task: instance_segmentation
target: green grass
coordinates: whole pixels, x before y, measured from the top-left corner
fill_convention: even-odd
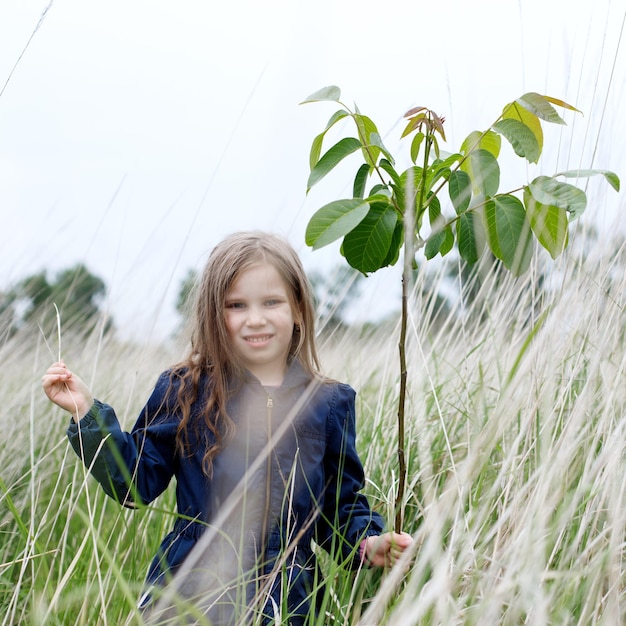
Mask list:
[[[451,316],[434,324],[424,317],[420,296],[412,306],[409,346],[408,452],[409,476],[404,508],[405,529],[417,539],[408,569],[350,574],[323,557],[322,562],[331,585],[324,598],[328,614],[310,623],[364,624],[617,624],[626,622],[624,556],[626,521],[626,428],[625,249],[620,243],[605,241],[577,257],[572,251],[559,260],[548,292],[534,289],[538,266],[522,279],[505,278],[497,290],[487,281],[474,303],[459,304]],[[0,346],[0,430],[0,624],[141,624],[134,607],[151,556],[173,522],[171,489],[149,508],[133,511],[120,508],[103,494],[69,449],[64,433],[69,418],[47,402],[40,388],[40,377],[57,352],[56,337],[49,337],[47,347],[35,331],[22,333]],[[374,506],[391,522],[396,488],[397,329],[391,323],[364,339],[353,330],[322,345],[328,375],[350,382],[358,391],[358,443],[368,478],[366,490]],[[159,373],[180,356],[173,349],[116,343],[106,339],[73,340],[67,329],[63,338],[63,358],[91,383],[97,397],[114,405],[129,428]]]

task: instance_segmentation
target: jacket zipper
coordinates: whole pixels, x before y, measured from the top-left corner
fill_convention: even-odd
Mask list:
[[[261,543],[265,548],[268,542],[268,531],[271,502],[272,459],[272,451],[269,449],[266,461],[265,494],[265,501],[262,526]],[[273,399],[268,392],[266,406],[266,420],[267,442],[269,442],[272,435],[272,417]]]

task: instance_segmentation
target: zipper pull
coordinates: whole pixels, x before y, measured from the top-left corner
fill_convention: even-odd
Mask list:
[[[273,406],[273,401],[272,397],[268,395],[267,400],[266,408],[272,408]]]

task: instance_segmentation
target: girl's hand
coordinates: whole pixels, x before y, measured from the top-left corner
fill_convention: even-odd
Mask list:
[[[51,365],[42,379],[42,384],[44,392],[51,401],[72,414],[74,421],[78,423],[88,412],[93,403],[93,398],[86,384],[77,376],[72,373],[66,366],[64,362],[60,361]]]
[[[412,536],[406,533],[387,532],[379,536],[370,536],[366,538],[364,553],[364,557],[366,562],[373,566],[388,567],[395,565],[402,554],[413,542]]]

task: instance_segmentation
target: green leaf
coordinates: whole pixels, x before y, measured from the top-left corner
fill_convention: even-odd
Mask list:
[[[424,249],[424,253],[427,259],[432,259],[439,253],[441,246],[444,242],[446,238],[445,230],[441,230],[431,235],[427,240]]]
[[[347,156],[351,154],[361,147],[361,142],[355,138],[343,138],[325,153],[311,170],[307,184],[307,192],[318,182],[325,176],[340,162]]]
[[[524,204],[526,208],[526,213],[532,230],[539,242],[550,254],[553,259],[557,257],[567,245],[568,235],[568,223],[567,212],[562,208],[555,206],[542,203],[533,196],[529,187],[524,187]]]
[[[486,202],[483,213],[487,235],[487,241],[491,250],[496,257],[503,261],[504,265],[516,276],[525,272],[529,267],[533,251],[531,230],[523,204],[519,199],[511,195],[498,195]]]
[[[481,220],[481,216],[474,211],[466,211],[460,215],[457,221],[457,237],[459,252],[462,258],[471,264],[475,263],[481,256],[484,248],[485,236],[484,229]]]
[[[358,170],[354,180],[353,189],[353,194],[354,198],[363,198],[365,194],[365,190],[367,179],[371,169],[367,163],[363,163]]]
[[[311,171],[319,160],[324,137],[329,129],[336,123],[349,115],[345,110],[341,109],[333,114],[329,120],[324,131],[314,138],[312,145],[309,158],[310,166]]]
[[[500,169],[497,161],[491,152],[483,149],[479,149],[470,152],[469,157],[462,165],[462,170],[467,172],[470,176],[472,183],[473,192],[477,195],[481,195],[485,197],[496,195],[499,186],[500,174]]]
[[[553,178],[544,176],[539,176],[530,183],[529,187],[532,194],[535,199],[542,204],[551,205],[564,209],[570,213],[572,219],[579,217],[585,210],[587,203],[587,198],[585,192],[571,184],[561,182]]]
[[[433,163],[433,168],[435,167],[448,168],[452,167],[455,163],[459,162],[463,159],[463,155],[459,153],[452,153],[445,157],[445,159],[438,161]]]
[[[464,141],[461,146],[460,152],[466,156],[472,151],[480,149],[488,151],[496,158],[499,156],[501,145],[501,138],[499,134],[491,130],[489,130],[483,133],[474,130]]]
[[[393,165],[395,161],[392,156],[387,149],[386,149],[378,132],[372,132],[369,138],[372,146],[377,147],[385,156],[388,161]]]
[[[391,178],[396,185],[400,185],[401,181],[400,177],[395,169],[390,162],[386,159],[381,159],[379,164],[380,168],[384,170]]]
[[[565,122],[550,103],[550,99],[535,92],[529,92],[514,101],[541,119],[551,123],[562,124],[564,126]]]
[[[410,156],[413,163],[417,163],[416,162],[418,158],[421,145],[425,137],[424,132],[420,132],[415,135],[412,141],[410,151]]]
[[[454,235],[450,226],[446,226],[445,228],[433,234],[428,238],[424,249],[424,253],[427,259],[431,259],[440,253],[443,257],[451,250],[454,244]]]
[[[603,175],[612,188],[618,192],[620,191],[620,179],[614,172],[606,170],[594,169],[579,169],[577,170],[572,170],[556,173],[553,177],[562,176],[569,178],[584,178],[599,175]]]
[[[307,226],[305,237],[306,244],[314,249],[318,249],[344,236],[357,226],[365,218],[371,206],[361,199],[342,199],[330,203],[320,208],[312,217]]]
[[[455,241],[453,232],[451,227],[449,225],[444,229],[445,237],[443,242],[440,247],[439,251],[442,257],[448,254],[452,249],[454,245],[454,241]]]
[[[504,136],[511,144],[516,154],[532,163],[537,163],[540,155],[540,149],[535,135],[531,129],[523,123],[514,119],[502,119],[493,126],[493,129]]]
[[[314,138],[311,148],[310,152],[309,161],[311,171],[315,166],[319,160],[320,155],[324,137],[326,132],[322,132]]]
[[[335,124],[342,119],[350,115],[345,109],[339,109],[331,116],[325,128],[325,132],[329,130]]]
[[[323,101],[332,101],[339,102],[341,96],[341,92],[339,87],[331,85],[323,88],[313,93],[300,103],[301,104]]]
[[[441,213],[441,204],[437,196],[433,196],[432,194],[429,194],[428,212],[431,229],[438,230],[442,227],[444,222]]]
[[[515,102],[514,102],[504,107],[502,117],[504,119],[513,119],[522,123],[529,128],[534,135],[539,148],[539,154],[541,154],[543,147],[543,132],[541,123],[538,117]]]
[[[397,222],[397,214],[391,205],[380,202],[372,204],[368,213],[362,221],[344,237],[342,249],[346,259],[351,266],[366,274],[380,269],[388,256]]]
[[[407,210],[409,200],[414,211],[416,208],[418,189],[425,183],[422,178],[424,173],[422,168],[417,166],[411,166],[400,175],[400,183],[399,187],[400,191],[398,195],[398,203],[402,210]],[[407,193],[410,191],[410,198],[407,198]],[[410,182],[410,190],[409,188],[409,180]]]
[[[461,170],[457,170],[452,172],[451,173],[448,182],[448,189],[450,198],[457,214],[460,214],[466,211],[469,205],[471,198],[471,180],[469,174]]]
[[[380,153],[380,148],[374,144],[371,138],[372,134],[378,136],[377,128],[373,121],[368,117],[360,114],[355,114],[354,119],[357,126],[359,137],[362,143],[362,151],[364,156],[364,160],[372,167],[375,167]]]
[[[398,220],[394,231],[388,253],[384,260],[382,261],[381,266],[382,267],[392,266],[396,264],[399,258],[401,248],[404,241],[404,227],[402,221]]]

